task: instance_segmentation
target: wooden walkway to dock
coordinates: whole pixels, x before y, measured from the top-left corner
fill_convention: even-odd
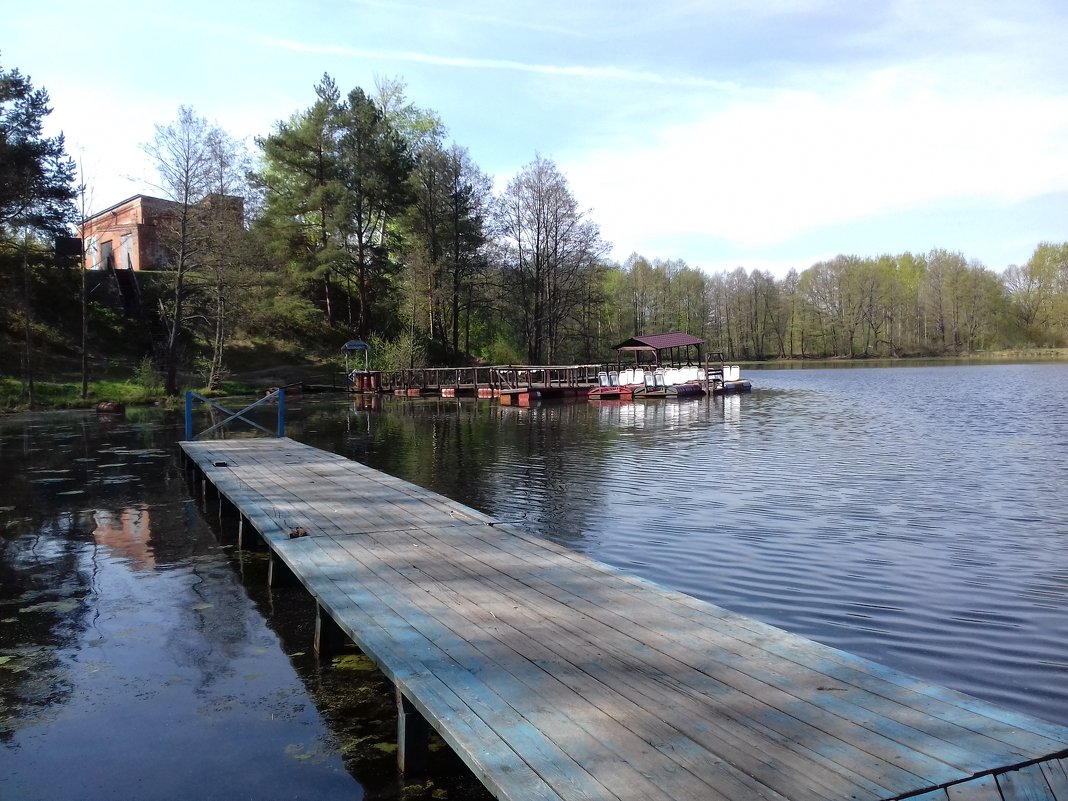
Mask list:
[[[417,710],[497,797],[517,801],[624,801],[852,799],[870,801],[915,797],[923,801],[1068,801],[1068,729],[990,705],[638,579],[401,480],[287,438],[182,442],[181,447],[205,494],[233,504],[271,547],[273,575],[295,576],[318,601],[317,633],[323,646],[338,629],[353,640],[395,684],[403,702],[402,725],[414,727],[409,708]]]

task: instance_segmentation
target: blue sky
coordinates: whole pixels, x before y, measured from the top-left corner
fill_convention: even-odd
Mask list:
[[[311,104],[319,77],[329,71],[344,92],[356,85],[373,91],[376,76],[403,79],[411,102],[438,112],[454,138],[501,187],[538,153],[555,161],[621,261],[632,252],[716,271],[742,266],[783,273],[841,253],[868,255],[948,248],[997,270],[1026,261],[1039,241],[1068,241],[1068,5],[1058,0],[890,0],[883,2],[824,0],[661,0],[655,4],[590,1],[311,0],[286,2],[228,0],[121,4],[104,14],[95,3],[39,0],[5,10],[0,66],[19,69],[50,92],[54,109],[48,129],[66,133],[70,153],[83,164],[96,210],[139,192],[154,193],[152,169],[139,147],[185,103],[238,138],[253,137]]]

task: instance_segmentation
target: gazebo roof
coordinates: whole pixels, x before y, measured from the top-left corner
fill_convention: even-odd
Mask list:
[[[618,351],[658,351],[676,347],[699,346],[704,344],[703,339],[681,332],[672,332],[668,333],[655,334],[633,337],[615,346],[614,349]]]

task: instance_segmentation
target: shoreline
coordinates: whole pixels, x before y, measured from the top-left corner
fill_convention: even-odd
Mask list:
[[[0,415],[30,411],[91,410],[102,402],[115,402],[131,406],[181,406],[184,394],[172,398],[163,394],[161,388],[145,386],[133,375],[129,381],[110,380],[90,382],[89,397],[82,400],[80,378],[59,381],[35,379],[37,401],[33,410],[17,399],[22,397],[22,382],[16,377],[0,376]],[[875,367],[890,366],[1013,363],[1045,363],[1068,362],[1068,348],[1044,348],[1040,349],[1019,349],[938,356],[796,358],[757,360],[730,360],[748,370]],[[254,393],[261,389],[252,375],[236,374],[224,382],[224,389],[211,394],[218,396]],[[307,365],[295,365],[291,368],[277,367],[270,372],[280,375],[291,373],[307,374]]]

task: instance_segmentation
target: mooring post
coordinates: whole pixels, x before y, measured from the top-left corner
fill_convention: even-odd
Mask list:
[[[274,550],[271,550],[269,556],[267,583],[269,587],[275,587],[290,586],[299,583],[293,571],[279,556]]]
[[[398,766],[400,771],[408,776],[425,772],[428,754],[429,725],[423,716],[403,694],[398,687],[396,692],[398,715]]]
[[[337,653],[347,640],[345,633],[330,614],[322,605],[317,603],[314,638],[314,648],[320,659],[326,659]]]
[[[239,511],[239,515],[237,533],[237,547],[240,551],[243,547],[243,539],[245,516]]]
[[[187,390],[186,394],[185,415],[185,439],[188,441],[193,440],[192,415],[193,397],[194,393],[190,390]]]

